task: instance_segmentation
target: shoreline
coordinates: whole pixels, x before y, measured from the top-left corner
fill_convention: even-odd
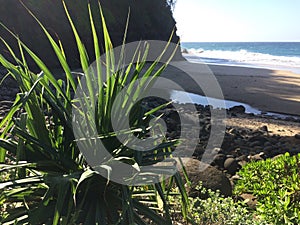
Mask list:
[[[263,64],[245,63],[225,62],[220,62],[222,63],[216,62],[209,62],[209,60],[213,61],[214,60],[222,60],[224,59],[212,58],[202,58],[200,57],[196,59],[192,58],[189,58],[190,55],[188,54],[184,54],[183,52],[183,56],[188,62],[193,63],[199,64],[203,63],[208,65],[211,66],[222,66],[237,67],[244,68],[263,69],[279,71],[285,71],[300,75],[300,67],[296,67],[280,65],[275,65]]]
[[[199,95],[202,95],[210,97],[216,97],[205,95],[203,90],[197,84],[202,84],[206,89],[209,85],[208,77],[214,75],[217,83],[218,83],[223,93],[224,99],[247,104],[263,112],[271,112],[289,115],[300,116],[300,75],[288,71],[236,66],[220,65],[215,65],[194,63],[186,61],[175,64],[180,67],[182,71],[173,68],[167,69],[163,76],[170,79],[180,85],[185,91]],[[179,90],[169,85],[164,86],[166,88],[172,90]],[[184,73],[188,71],[188,75]]]
[[[237,106],[241,106],[244,107],[245,111],[244,113],[250,115],[252,114],[256,116],[266,116],[266,117],[283,119],[292,118],[300,121],[300,116],[298,115],[279,113],[270,111],[264,112],[245,103],[229,100],[224,100],[225,102],[226,110],[230,110],[232,108]],[[205,96],[192,93],[187,93],[189,97],[189,99],[182,98],[181,95],[185,96],[186,93],[179,91],[172,90],[171,93],[171,99],[177,103],[182,104],[191,103],[199,105],[208,106],[209,104],[207,100],[210,97],[205,97]],[[220,103],[222,101],[223,103],[223,100],[216,99],[212,99],[211,102],[213,103],[211,106],[216,109],[218,108],[222,108]]]
[[[270,65],[258,64],[225,64],[211,63],[207,63],[208,65],[217,66],[226,66],[233,67],[246,68],[259,69],[263,69],[277,71],[282,71],[291,73],[296,74],[300,76],[300,66],[299,68],[294,67],[290,67],[278,66],[277,69],[274,65],[273,69]],[[197,63],[196,61],[195,63]]]
[[[175,62],[176,67],[181,69],[170,66],[163,72],[162,77],[166,78],[178,84],[180,88],[176,87],[171,84],[160,84],[162,89],[171,91],[174,90],[185,91],[192,94],[231,101],[247,105],[262,112],[262,114],[269,112],[293,116],[300,116],[300,75],[287,71],[258,68],[223,65],[193,63],[186,61]],[[11,100],[17,91],[15,81],[9,79],[1,85],[0,90],[3,95],[1,101]],[[210,90],[212,79],[219,87],[218,93],[214,97],[214,90]],[[207,94],[208,89],[211,95]]]

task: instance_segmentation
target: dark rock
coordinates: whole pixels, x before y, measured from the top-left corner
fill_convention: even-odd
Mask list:
[[[221,168],[223,168],[226,157],[224,154],[218,154],[214,157],[213,164],[214,165],[215,165]]]
[[[250,150],[248,147],[242,146],[244,147],[240,148],[239,154],[248,155]]]
[[[260,127],[259,130],[266,132],[268,132],[268,128],[265,124],[264,126]]]
[[[232,138],[234,137],[229,137],[227,134],[224,138],[224,140],[221,147],[223,150],[223,152],[227,153],[228,152],[232,150],[232,143],[234,139]]]
[[[236,139],[238,140],[234,140],[234,143],[238,145],[241,145],[245,142],[240,138]]]
[[[228,171],[226,172],[232,175],[236,173],[240,168],[240,166],[237,161],[236,159],[232,158],[227,158],[224,163],[224,169]]]
[[[241,148],[239,147],[236,148],[232,151],[237,154],[240,154],[241,150]]]
[[[300,153],[300,149],[298,148],[292,147],[294,148],[288,149],[288,152],[292,155]]]
[[[263,148],[263,152],[268,153],[272,152],[273,148],[273,146],[267,146]]]
[[[286,117],[285,120],[288,121],[295,121],[295,118],[290,116],[288,117]]]
[[[232,113],[236,113],[241,114],[245,113],[246,110],[244,106],[240,105],[238,106],[236,106],[229,108],[229,112]]]
[[[257,133],[259,134],[256,134],[256,135],[249,138],[250,143],[251,142],[255,141],[259,141],[259,142],[263,143],[268,141],[268,139],[261,134]]]
[[[255,145],[253,149],[255,150],[255,152],[259,152],[263,150],[263,146],[259,146],[257,145],[256,147]]]
[[[272,144],[268,141],[264,143],[264,146],[272,146]]]
[[[202,182],[203,187],[216,191],[217,190],[219,190],[222,195],[227,196],[231,196],[232,194],[232,187],[229,180],[223,172],[213,167],[198,160],[189,158],[182,158],[188,177],[191,182],[191,187],[189,191],[189,195],[192,197],[196,197],[197,196],[202,197],[206,197],[201,194],[196,188],[200,181]]]
[[[277,147],[281,147],[282,146],[282,142],[277,142],[276,145]]]
[[[255,142],[251,142],[249,145],[250,147],[259,146],[262,144],[260,141],[253,141]]]
[[[300,139],[300,134],[296,134],[294,137],[297,139]]]
[[[233,112],[231,112],[231,116],[233,117],[237,117],[237,114]]]

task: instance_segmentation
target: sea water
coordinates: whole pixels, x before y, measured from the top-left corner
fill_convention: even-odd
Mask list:
[[[283,119],[292,118],[296,120],[300,121],[300,116],[291,115],[272,112],[268,112],[262,111],[247,104],[235,101],[227,100],[222,100],[209,97],[186,92],[183,93],[182,91],[181,91],[174,90],[170,91],[170,98],[176,103],[182,104],[189,103],[198,104],[206,106],[210,105],[211,106],[215,109],[219,108],[223,108],[224,105],[226,109],[229,109],[235,106],[244,106],[245,110],[245,113],[251,113],[257,115],[262,115],[266,117],[269,117]]]
[[[182,42],[181,45],[183,55],[188,61],[198,63],[196,62],[202,63],[223,65],[238,66],[273,69],[278,70],[286,70],[291,71],[300,75],[300,42]],[[171,91],[171,99],[180,103],[185,103],[190,102],[205,105],[207,105],[207,97],[189,93],[190,100],[188,101],[182,99],[183,94],[178,91]],[[245,108],[247,113],[261,114],[261,111],[246,104],[239,102],[225,100],[226,109],[238,105],[243,105]],[[277,113],[264,112],[265,115],[282,118],[290,117],[290,115],[277,114]],[[213,99],[213,107],[218,108],[221,100]]]
[[[183,56],[188,60],[192,62],[201,62],[213,64],[240,66],[274,69],[287,70],[300,74],[300,42],[182,42],[181,45]]]

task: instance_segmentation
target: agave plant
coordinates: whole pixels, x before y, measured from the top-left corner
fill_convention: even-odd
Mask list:
[[[28,10],[39,24],[51,45],[63,70],[64,78],[60,79],[56,78],[46,64],[7,28],[3,25],[19,43],[20,58],[11,48],[4,39],[0,37],[1,41],[5,44],[13,59],[13,63],[0,55],[0,62],[8,70],[8,76],[12,76],[18,84],[20,90],[9,112],[1,122],[0,127],[3,131],[0,137],[0,170],[1,174],[0,187],[1,223],[8,224],[147,224],[151,222],[157,224],[171,224],[170,205],[169,197],[172,189],[176,185],[182,197],[182,212],[185,217],[188,202],[182,179],[177,172],[168,181],[156,182],[138,186],[131,186],[115,182],[107,177],[99,175],[99,171],[92,168],[78,147],[81,143],[74,133],[72,112],[78,102],[82,105],[94,105],[82,116],[89,121],[92,117],[96,122],[97,139],[101,141],[110,154],[100,163],[108,168],[109,160],[121,161],[133,167],[134,172],[140,166],[154,163],[171,154],[171,147],[178,142],[166,140],[151,151],[144,154],[137,153],[116,138],[116,132],[122,133],[123,137],[128,137],[128,141],[133,137],[144,138],[150,128],[149,121],[155,118],[154,113],[164,106],[159,106],[155,109],[147,110],[141,105],[133,106],[132,98],[124,98],[122,104],[129,105],[131,109],[128,113],[132,127],[128,130],[117,131],[113,130],[111,112],[118,95],[123,89],[125,85],[143,77],[149,79],[159,75],[168,64],[158,64],[159,59],[146,67],[147,51],[143,53],[137,63],[132,63],[125,68],[122,65],[122,59],[115,63],[115,57],[112,51],[112,45],[102,12],[99,3],[99,13],[101,14],[106,54],[105,72],[108,77],[105,81],[101,80],[103,67],[97,34],[90,5],[88,5],[90,22],[94,43],[94,53],[97,59],[94,73],[89,73],[90,62],[87,51],[81,41],[64,1],[62,1],[67,16],[75,37],[80,57],[81,71],[85,72],[87,90],[91,93],[80,99],[73,98],[77,88],[83,85],[79,78],[70,68],[64,53],[63,44],[54,40],[47,30],[32,13]],[[151,86],[151,82],[145,82],[141,86],[127,89],[126,93],[132,96],[137,96]],[[40,69],[39,73],[33,72],[27,64],[25,54],[29,56]],[[75,129],[83,134],[87,131],[79,126]],[[165,169],[161,166],[160,170],[170,174],[170,167]],[[97,79],[98,89],[91,84]],[[140,52],[137,48],[135,56],[139,58]],[[82,143],[86,145],[90,143],[90,139]]]

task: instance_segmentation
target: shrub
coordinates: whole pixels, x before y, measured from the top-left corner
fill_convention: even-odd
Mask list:
[[[182,197],[183,211],[188,204],[186,193],[179,174],[175,174],[170,184],[158,183],[134,187],[116,183],[101,176],[89,166],[77,145],[81,140],[76,139],[72,127],[72,107],[74,103],[72,96],[80,82],[74,78],[74,74],[70,69],[61,43],[56,43],[42,24],[32,15],[40,25],[49,41],[65,74],[64,79],[56,79],[52,73],[34,52],[29,49],[17,36],[12,33],[13,37],[17,39],[21,57],[17,58],[15,54],[5,40],[1,39],[14,60],[14,65],[0,54],[0,62],[17,82],[20,90],[10,111],[0,123],[0,127],[3,131],[0,137],[0,151],[1,173],[8,172],[10,176],[1,176],[0,187],[0,204],[6,209],[1,212],[0,222],[14,224],[146,224],[149,220],[157,224],[171,224],[168,197],[170,190],[174,183],[178,186]],[[92,97],[98,98],[97,104],[82,116],[96,116],[98,136],[110,150],[114,160],[118,160],[131,165],[134,171],[142,164],[151,164],[170,154],[170,147],[174,145],[176,141],[166,141],[161,145],[157,146],[152,154],[138,154],[118,141],[111,126],[111,117],[110,112],[117,95],[121,92],[126,83],[133,82],[139,77],[147,78],[152,74],[159,75],[166,65],[162,65],[156,70],[158,65],[156,61],[146,70],[145,75],[141,72],[145,65],[147,54],[141,54],[142,59],[138,63],[129,65],[132,69],[115,69],[109,65],[119,64],[114,62],[114,56],[110,52],[112,46],[100,6],[100,12],[102,19],[107,60],[106,73],[112,78],[100,84],[96,92],[91,92],[90,98],[81,99],[83,104],[89,105]],[[146,111],[139,106],[130,112],[132,129],[125,131],[116,131],[135,135],[142,138],[148,135],[149,123],[157,109]],[[63,0],[64,7],[75,37],[78,49],[82,71],[87,71],[90,63],[89,58]],[[91,9],[89,5],[89,15],[94,44],[95,55],[100,59],[100,50]],[[30,70],[24,56],[25,51],[42,71],[38,74]],[[144,90],[144,86],[130,89],[129,95],[137,95]],[[104,159],[101,165],[110,173],[110,163],[112,159]],[[161,171],[169,174],[170,168],[160,167]],[[121,103],[130,105],[130,99]],[[87,73],[87,80],[94,78]],[[97,69],[102,65],[97,60]],[[102,70],[96,70],[99,77]],[[133,70],[135,76],[129,76]],[[87,130],[81,130],[82,134]],[[116,173],[123,171],[112,171]]]
[[[261,220],[256,220],[254,216],[245,206],[243,202],[236,202],[230,197],[225,197],[221,196],[219,192],[215,192],[211,190],[203,188],[201,184],[196,188],[203,193],[208,195],[208,199],[202,199],[198,198],[190,199],[191,203],[189,213],[190,211],[190,219],[193,224],[202,225],[224,225],[222,224],[231,225],[246,225],[263,224],[267,224]]]
[[[300,154],[293,156],[291,156],[287,153],[275,159],[268,159],[264,161],[252,162],[245,165],[239,172],[240,177],[235,187],[235,194],[250,193],[257,197],[258,204],[257,206],[256,213],[262,218],[273,224],[300,224]]]

